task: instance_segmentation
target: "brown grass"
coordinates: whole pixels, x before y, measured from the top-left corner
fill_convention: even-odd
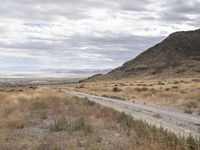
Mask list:
[[[189,107],[187,106],[192,104],[191,108],[190,109],[194,112],[198,112],[200,109],[200,84],[199,79],[192,79],[188,78],[190,79],[181,79],[161,80],[163,81],[155,80],[130,80],[132,79],[120,81],[104,82],[94,82],[84,83],[84,87],[80,88],[80,84],[75,84],[67,85],[66,88],[74,89],[80,91],[87,92],[85,93],[95,94],[100,96],[104,95],[108,97],[119,97],[123,100],[126,99],[143,102],[148,103],[146,104],[165,106],[171,106],[185,110],[185,109]],[[117,89],[121,89],[117,92],[113,92],[113,88]]]
[[[159,149],[168,150],[173,149],[182,150],[191,149],[198,150],[200,147],[199,141],[191,137],[187,139],[179,138],[173,134],[168,132],[163,129],[157,129],[141,121],[136,121],[131,117],[123,113],[118,112],[112,109],[103,107],[87,100],[88,99],[82,99],[65,94],[60,91],[50,87],[38,87],[37,89],[29,88],[23,88],[23,92],[0,92],[0,141],[0,149],[5,150],[21,150],[25,149],[34,150],[43,150],[86,149],[90,150],[101,149],[117,149],[144,150],[148,149],[161,150]]]

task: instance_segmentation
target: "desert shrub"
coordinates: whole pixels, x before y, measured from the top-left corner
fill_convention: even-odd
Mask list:
[[[78,87],[80,88],[85,88],[85,85],[83,84]]]
[[[93,131],[91,126],[90,126],[88,122],[87,123],[84,117],[81,117],[75,122],[74,127],[75,132],[76,131],[80,131],[81,130],[86,134],[92,133],[92,131]]]
[[[150,90],[146,87],[141,87],[143,88],[135,88],[135,91],[140,92],[144,92]]]
[[[115,92],[120,92],[122,90],[120,89],[119,88],[115,86],[116,87],[113,87],[112,91]]]
[[[105,94],[104,94],[100,96],[105,97],[109,98],[109,96]]]
[[[135,88],[134,90],[138,92],[140,92],[140,88]]]
[[[35,90],[36,89],[38,88],[35,86],[30,86],[27,88]]]
[[[120,86],[125,86],[127,84],[122,83],[119,83]]]
[[[118,114],[117,117],[117,121],[119,122],[123,122],[129,117],[123,112],[122,112]]]
[[[170,91],[170,88],[165,88],[165,91]]]
[[[19,92],[23,92],[25,90],[21,89],[17,89],[14,91]]]
[[[69,105],[69,101],[65,101],[64,103],[65,105]]]
[[[170,88],[174,89],[178,89],[178,86],[173,86]]]
[[[64,117],[62,118],[61,118],[53,123],[53,124],[50,128],[50,132],[55,132],[68,131],[72,132],[73,131],[82,131],[86,134],[92,133],[93,129],[92,131],[92,125],[91,127],[87,121],[86,121],[84,117],[81,117],[78,119],[73,123],[69,123],[67,119]]]
[[[191,101],[186,103],[185,102],[184,106],[190,109],[193,108],[197,108],[198,106],[197,102],[193,101]]]
[[[93,101],[88,100],[88,98],[85,98],[83,104],[84,102],[84,105],[90,106],[94,106],[96,103]]]
[[[164,85],[166,84],[160,81],[156,84],[159,85]]]
[[[109,96],[109,98],[111,98],[121,100],[126,101],[126,99],[122,97],[116,96]]]
[[[136,85],[139,86],[147,86],[147,84],[143,84],[142,82],[142,84],[140,83]]]
[[[163,117],[159,114],[155,114],[154,116],[153,114],[153,117],[157,118],[161,118]]]
[[[55,123],[51,126],[50,131],[57,132],[64,131],[68,131],[70,129],[70,125],[67,120],[67,119],[63,117],[63,118],[60,119],[54,122]]]
[[[186,91],[182,90],[181,89],[180,93],[184,94],[188,93]]]
[[[148,90],[150,91],[148,92],[152,92],[150,93],[154,94],[156,93],[156,90],[153,88],[152,88]]]
[[[148,91],[148,88],[144,87],[143,87],[139,90],[144,91]]]
[[[186,109],[185,108],[184,113],[191,114],[193,113],[191,109]]]
[[[196,82],[200,82],[200,79],[193,79],[190,81]]]
[[[82,117],[78,119],[75,123],[74,129],[76,130],[80,130],[84,128],[85,124],[85,119]]]
[[[118,123],[121,123],[126,127],[130,128],[131,127],[133,122],[133,118],[132,117],[127,115],[123,112],[119,113],[118,113],[116,118]]]
[[[179,141],[176,135],[163,129],[161,130],[164,130],[164,139],[163,137],[164,141],[162,141],[166,143],[164,144],[170,149],[174,148],[172,147],[176,147],[176,146],[179,142]]]
[[[180,82],[178,81],[174,81],[173,84],[178,84]]]
[[[16,119],[8,121],[7,123],[7,127],[13,129],[23,129],[26,125],[27,124],[26,120],[25,120],[22,118],[18,119]]]
[[[187,139],[188,149],[191,150],[198,150],[198,147],[200,146],[200,142],[198,146],[198,140],[191,136],[190,135]]]

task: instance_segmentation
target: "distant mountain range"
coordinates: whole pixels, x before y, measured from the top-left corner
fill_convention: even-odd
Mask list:
[[[141,78],[139,79],[148,78],[159,78],[182,77],[200,77],[200,29],[193,31],[188,31],[176,32],[168,36],[165,40],[158,44],[150,48],[146,51],[142,53],[134,59],[129,61],[125,63],[121,66],[104,75],[96,75],[85,81],[106,80],[114,80],[130,78]]]
[[[111,71],[111,69],[44,69],[40,71],[45,72],[56,73],[60,73],[75,74],[100,74],[98,73],[102,74],[109,73],[107,72]]]
[[[36,67],[7,67],[3,68],[0,68],[0,73],[15,73],[13,74],[18,73],[49,73],[66,74],[85,75],[89,75],[98,74],[100,74],[98,73],[103,74],[107,73],[113,69],[70,69],[54,68],[43,69]]]

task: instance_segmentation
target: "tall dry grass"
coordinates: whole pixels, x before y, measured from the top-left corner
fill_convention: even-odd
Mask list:
[[[200,95],[200,84],[199,80],[195,79],[171,79],[161,80],[133,80],[129,79],[129,80],[118,81],[106,82],[93,82],[77,84],[66,85],[66,88],[73,89],[96,95],[117,98],[123,100],[129,100],[143,102],[153,105],[167,106],[171,106],[182,109],[188,109],[188,104],[191,103],[195,104],[194,107],[190,107],[191,111],[195,113],[199,111],[200,109],[200,99],[199,101]],[[113,90],[114,88],[119,90],[115,92]]]
[[[168,150],[188,150],[199,149],[200,147],[199,141],[191,137],[187,139],[179,138],[175,135],[162,129],[157,129],[141,121],[136,121],[131,117],[123,113],[118,112],[112,109],[103,107],[92,102],[88,101],[88,99],[83,99],[65,94],[53,87],[40,87],[36,89],[28,89],[24,88],[21,92],[16,91],[10,92],[0,92],[0,149],[5,150],[21,150],[25,149],[34,150],[44,150],[87,149],[91,150],[98,149],[111,149],[144,150],[148,149],[161,150],[159,149]]]

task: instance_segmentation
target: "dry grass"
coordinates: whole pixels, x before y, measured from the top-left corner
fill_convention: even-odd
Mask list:
[[[74,84],[68,85],[65,87],[92,94],[95,94],[100,96],[115,97],[119,97],[120,99],[127,100],[144,102],[152,105],[171,106],[183,109],[183,110],[188,109],[189,109],[193,112],[198,112],[200,109],[200,84],[199,79],[181,79],[161,80],[163,81],[157,80],[143,80],[145,81],[137,80],[133,80],[129,79],[131,80],[118,81],[106,82],[93,82],[78,84]],[[119,89],[116,93],[116,89]]]
[[[161,150],[159,149],[167,150],[174,149],[179,150],[184,150],[188,149],[192,150],[196,150],[200,149],[200,145],[199,141],[191,137],[187,139],[177,137],[173,134],[163,130],[164,129],[157,129],[148,125],[141,121],[136,121],[131,117],[108,108],[103,107],[87,100],[88,99],[81,99],[77,97],[73,97],[65,94],[60,91],[50,87],[40,87],[36,89],[24,88],[20,93],[17,89],[12,92],[4,91],[0,93],[0,149],[5,150],[21,150],[25,149],[34,150],[45,150],[86,149],[90,150],[101,149],[117,149],[144,150],[148,149]]]

